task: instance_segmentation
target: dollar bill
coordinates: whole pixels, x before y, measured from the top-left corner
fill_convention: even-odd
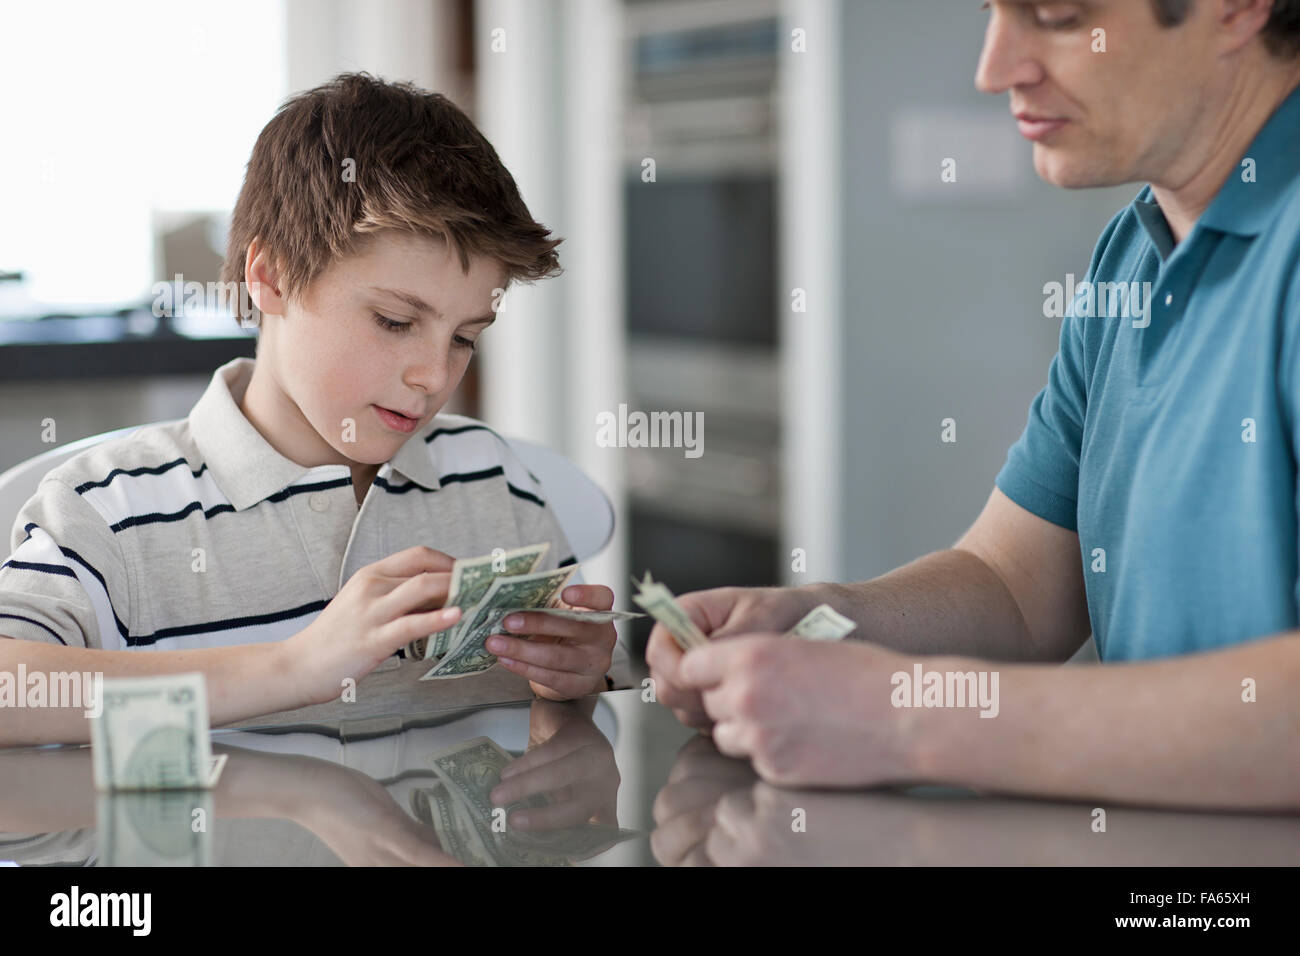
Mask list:
[[[813,640],[840,640],[856,629],[856,623],[840,614],[828,605],[823,604],[816,607],[806,615],[792,628],[785,635]]]
[[[214,787],[227,756],[211,756],[205,679],[199,672],[137,678],[109,678],[104,681],[102,714],[91,721],[92,759],[95,785],[98,790],[148,790],[203,789]]]
[[[503,618],[513,613],[525,611],[571,621],[586,623],[608,623],[642,618],[647,615],[631,612],[612,610],[586,610],[552,607],[540,608],[511,608],[503,610],[501,614]]]
[[[646,611],[666,628],[683,651],[705,644],[708,639],[677,602],[675,597],[667,587],[653,580],[648,570],[641,582],[632,579],[633,585],[638,588],[638,593],[632,596],[632,600]]]
[[[407,650],[409,660],[443,656],[454,643],[470,611],[484,595],[495,577],[533,573],[551,547],[548,541],[499,553],[456,560],[453,565],[445,607],[456,606],[462,608],[462,618],[458,623],[431,636],[411,643]]]
[[[459,678],[484,671],[496,665],[496,656],[486,649],[486,640],[492,634],[500,631],[500,624],[506,610],[543,608],[551,604],[579,566],[572,565],[559,569],[509,577],[494,578],[472,613],[457,642],[441,661],[422,676],[421,680]]]

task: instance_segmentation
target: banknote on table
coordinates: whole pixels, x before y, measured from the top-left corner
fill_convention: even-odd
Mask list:
[[[213,820],[213,792],[209,790],[167,790],[163,791],[103,791],[97,795],[96,839],[99,855],[98,864],[104,866],[212,866],[213,838],[210,826],[195,828],[196,811],[202,810],[204,820]]]
[[[549,550],[548,541],[495,554],[456,560],[453,565],[445,607],[456,606],[462,608],[462,618],[458,623],[431,636],[412,642],[407,649],[407,659],[425,659],[442,656],[455,644],[461,628],[473,607],[480,601],[495,577],[520,575],[533,572]]]
[[[551,604],[578,568],[577,564],[562,568],[523,575],[495,578],[471,614],[457,641],[442,660],[422,676],[421,680],[446,679],[462,677],[488,670],[497,663],[497,657],[485,648],[487,637],[499,631],[505,610],[542,608]]]
[[[514,758],[488,737],[478,737],[427,757],[427,761],[441,781],[441,793],[436,792],[427,797],[428,809],[417,809],[417,818],[436,815],[445,822],[434,824],[445,849],[464,862],[474,865],[474,847],[484,847],[491,862],[477,865],[530,866],[566,866],[571,859],[584,859],[639,834],[615,826],[588,823],[551,830],[509,830],[500,833],[493,825],[495,808],[489,794],[499,782],[501,770]],[[537,808],[547,806],[549,802],[539,794],[504,809],[508,820],[509,811],[521,806]],[[454,805],[450,808],[435,803],[445,795]],[[476,843],[465,835],[472,831],[478,836]],[[443,839],[443,829],[449,833],[449,839]]]
[[[856,629],[856,623],[840,614],[828,605],[823,604],[816,607],[806,615],[784,635],[812,640],[835,641],[843,638]]]
[[[632,579],[633,585],[639,589],[637,594],[632,596],[632,600],[646,611],[666,628],[683,651],[705,644],[708,639],[679,604],[667,587],[653,580],[648,570],[641,582]]]
[[[92,760],[95,785],[98,790],[147,790],[202,789],[214,787],[227,758],[224,754],[214,758],[211,753],[205,679],[201,673],[186,673],[149,677],[104,679],[102,715],[91,720]]]

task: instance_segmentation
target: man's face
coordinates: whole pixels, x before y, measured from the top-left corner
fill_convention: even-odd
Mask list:
[[[1021,133],[1032,139],[1035,170],[1044,181],[1067,188],[1106,186],[1145,180],[1163,182],[1183,153],[1211,87],[1214,58],[1209,4],[1202,0],[1180,26],[1165,29],[1157,23],[1148,0],[1078,0],[1074,2],[1026,2],[1022,0],[993,0],[975,83],[982,92],[1010,94],[1010,110],[1019,117]]]
[[[347,462],[377,465],[389,460],[410,436],[439,412],[458,386],[473,355],[475,342],[494,317],[495,291],[505,286],[505,267],[493,260],[472,256],[469,274],[463,273],[458,256],[440,241],[391,230],[368,236],[354,254],[342,258],[317,277],[300,296],[285,301],[284,314],[263,321],[257,363],[267,364],[277,389],[277,429],[296,452],[315,457],[311,449],[322,439]],[[304,419],[320,438],[305,435]],[[395,420],[383,410],[414,417]]]

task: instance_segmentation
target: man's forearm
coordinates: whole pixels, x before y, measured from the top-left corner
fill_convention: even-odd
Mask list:
[[[1017,603],[1002,581],[982,560],[970,552],[951,549],[928,554],[873,580],[848,584],[821,584],[808,586],[839,611],[859,622],[852,638],[871,641],[906,653],[966,655],[994,660],[1040,660],[1044,658],[1033,642]]]
[[[1223,650],[1149,662],[1089,667],[1008,666],[999,668],[999,709],[995,719],[979,718],[977,710],[960,708],[917,710],[916,748],[919,778],[1002,792],[1186,807],[1296,810],[1300,802],[1300,631],[1287,633]],[[987,662],[938,657],[924,663],[926,669],[960,671],[988,669]],[[1253,679],[1257,700],[1243,701],[1245,679]]]
[[[24,694],[27,688],[16,686],[20,663],[29,677],[34,673],[100,672],[106,677],[144,676],[185,672],[203,672],[206,676],[210,719],[213,726],[302,705],[294,696],[280,643],[159,652],[109,651],[67,647],[0,637],[0,671],[14,676],[16,694]],[[90,727],[84,715],[90,702],[74,707],[0,707],[0,746],[57,742],[88,742]]]

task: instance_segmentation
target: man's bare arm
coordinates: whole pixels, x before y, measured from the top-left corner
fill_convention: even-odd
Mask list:
[[[195,671],[206,674],[211,724],[216,726],[263,714],[302,706],[289,675],[284,646],[280,642],[218,648],[149,652],[100,650],[53,645],[0,636],[0,670],[16,676],[21,663],[28,672],[100,672],[106,677],[142,676]],[[84,715],[86,706],[63,708],[6,708],[0,711],[0,746],[89,741],[89,724]]]
[[[1300,632],[1292,631],[1220,650],[1148,662],[1061,668],[1017,664],[999,668],[998,717],[982,720],[968,708],[917,710],[917,772],[925,779],[1012,793],[1131,802],[1157,806],[1300,810]],[[980,670],[979,661],[937,658],[931,666],[937,670]],[[1243,700],[1245,678],[1254,680],[1256,701]]]
[[[868,582],[813,585],[809,588],[860,624],[854,636],[902,651],[929,654],[958,654],[994,660],[1063,661],[1077,651],[1091,631],[1077,534],[1032,515],[995,489],[975,523],[951,549],[931,553]]]

